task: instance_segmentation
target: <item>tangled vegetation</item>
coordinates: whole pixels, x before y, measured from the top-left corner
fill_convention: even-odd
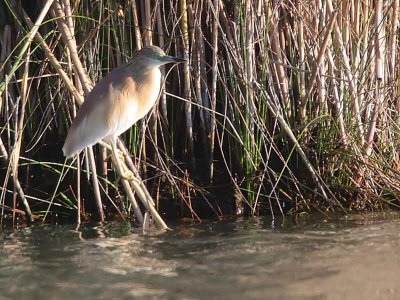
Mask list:
[[[187,58],[188,63],[164,70],[166,79],[157,107],[145,118],[120,137],[129,152],[131,167],[136,166],[159,211],[165,218],[188,217],[199,219],[203,217],[242,213],[250,214],[283,213],[314,209],[322,210],[377,209],[400,206],[400,135],[399,0],[327,1],[219,0],[71,1],[67,0],[27,1],[3,0],[0,9],[0,158],[0,206],[2,220],[37,219],[52,223],[81,216],[87,219],[110,219],[116,216],[127,218],[132,214],[126,191],[114,173],[105,148],[97,144],[92,154],[80,155],[79,162],[65,161],[61,149],[68,129],[84,94],[105,74],[128,61],[137,49],[150,44],[158,45],[169,54]]]

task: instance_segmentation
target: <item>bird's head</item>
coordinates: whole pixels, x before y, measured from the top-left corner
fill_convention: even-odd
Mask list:
[[[169,63],[177,63],[186,61],[185,59],[177,57],[166,55],[164,51],[160,48],[156,46],[147,46],[138,51],[136,55],[136,59],[140,59],[145,61],[146,63],[147,64],[153,66],[151,67],[156,67]]]

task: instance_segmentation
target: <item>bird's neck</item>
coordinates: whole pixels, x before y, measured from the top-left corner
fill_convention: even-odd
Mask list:
[[[148,73],[153,71],[160,70],[156,66],[149,64],[144,60],[133,60],[132,62],[127,64],[126,66],[129,70],[129,73],[131,73],[133,78],[136,80],[134,81],[140,81],[145,78]]]

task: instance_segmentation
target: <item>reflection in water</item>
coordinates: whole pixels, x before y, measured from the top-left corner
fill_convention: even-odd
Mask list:
[[[196,225],[178,224],[171,233],[144,232],[127,222],[84,225],[76,230],[73,226],[35,227],[9,232],[0,233],[0,299],[132,299],[132,297],[146,299],[364,299],[400,299],[400,291],[397,283],[400,270],[399,244],[400,214],[385,214],[357,216],[326,221],[319,219],[273,220],[266,218],[246,218]]]

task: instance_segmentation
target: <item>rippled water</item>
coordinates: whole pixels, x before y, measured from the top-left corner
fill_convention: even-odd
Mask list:
[[[254,218],[205,223],[196,225],[184,224],[172,225],[174,231],[165,233],[150,232],[146,233],[126,222],[86,225],[76,230],[73,226],[35,227],[0,233],[0,299],[235,299],[400,299],[400,214],[388,213],[335,218],[329,220],[310,218],[286,219]]]

